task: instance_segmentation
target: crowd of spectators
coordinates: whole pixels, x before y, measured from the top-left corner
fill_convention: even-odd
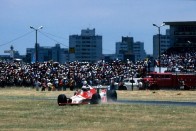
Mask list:
[[[121,81],[125,78],[134,76],[135,77],[140,77],[145,75],[147,71],[145,61],[141,61],[134,64],[130,61],[124,62],[118,60],[114,61],[108,63],[102,60],[95,63],[81,62],[71,62],[64,64],[58,64],[60,63],[49,61],[51,62],[38,63],[30,64],[26,64],[19,62],[6,62],[0,61],[0,87],[11,86],[20,86],[41,88],[43,91],[47,88],[51,90],[65,90],[68,88],[72,90],[82,87],[82,83],[85,79],[90,85],[99,85],[97,84],[105,85],[109,85],[112,78],[117,82]]]
[[[146,60],[138,61],[134,63],[128,60],[125,62],[118,60],[109,62],[105,62],[104,60],[97,61],[96,63],[80,62],[74,61],[76,62],[69,62],[64,64],[60,64],[57,62],[52,62],[52,61],[41,63],[26,64],[21,62],[12,62],[0,61],[0,87],[18,86],[31,87],[42,90],[66,90],[68,87],[71,91],[82,87],[82,84],[84,80],[88,82],[91,86],[100,85],[109,85],[112,79],[117,83],[121,81],[126,78],[135,77],[139,78],[145,76],[150,70],[150,65],[159,66],[158,64],[152,64],[153,62],[152,60],[144,59]],[[177,49],[168,50],[168,51],[161,55],[161,66],[167,68],[167,72],[174,72],[177,70],[181,72],[194,72],[196,68],[196,59],[195,61],[196,55],[195,48],[190,48],[189,50]]]
[[[195,72],[196,68],[196,48],[194,47],[174,47],[176,48],[171,48],[165,52],[165,53],[161,55],[161,65],[162,67],[166,67],[168,72],[174,72],[179,71],[177,72],[191,73]]]

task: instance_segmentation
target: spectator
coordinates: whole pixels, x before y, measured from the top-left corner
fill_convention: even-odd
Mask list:
[[[113,79],[111,79],[111,82],[109,86],[109,90],[116,90],[115,85],[115,83]]]
[[[124,86],[124,82],[120,82],[119,85],[118,90],[126,90],[128,89]]]
[[[71,79],[70,77],[69,83],[69,87],[72,92],[74,90],[75,82],[72,77]]]
[[[39,91],[40,90],[41,82],[40,83],[36,77],[35,84],[36,91]]]

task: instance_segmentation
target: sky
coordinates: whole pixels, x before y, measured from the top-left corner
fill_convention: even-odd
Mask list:
[[[115,43],[121,41],[122,36],[134,37],[134,42],[139,41],[144,42],[144,48],[148,54],[152,54],[153,46],[153,35],[158,34],[158,29],[151,24],[161,25],[163,22],[184,21],[196,21],[196,0],[0,0],[0,55],[5,55],[4,51],[9,50],[11,45],[22,55],[26,55],[26,48],[34,48],[35,44],[35,30],[30,29],[30,25],[37,29],[41,26],[44,28],[38,31],[37,39],[40,46],[45,46],[52,47],[57,43],[61,43],[61,48],[69,48],[69,35],[80,34],[82,29],[96,29],[96,35],[102,35],[103,53],[106,54],[115,54]],[[165,26],[161,28],[161,33],[165,35],[165,30],[170,27]]]

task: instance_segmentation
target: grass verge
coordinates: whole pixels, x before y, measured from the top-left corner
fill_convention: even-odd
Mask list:
[[[98,131],[117,131],[121,130],[125,131],[136,130],[150,130],[148,131],[157,130],[196,130],[195,120],[196,122],[196,108],[194,107],[183,106],[161,105],[129,104],[120,104],[112,103],[108,104],[92,105],[68,106],[58,106],[55,98],[59,95],[57,94],[66,93],[69,97],[74,93],[69,91],[63,92],[38,92],[33,89],[23,88],[7,88],[3,89],[0,89],[0,130],[24,130],[58,130],[67,131],[71,130],[75,131],[84,130],[89,131],[93,130]],[[151,100],[174,100],[187,101],[189,97],[193,102],[195,99],[195,97],[191,95],[196,93],[194,92],[189,92],[180,91],[182,92],[175,91],[177,92],[155,91],[157,92],[149,91],[138,91],[134,92],[128,91],[118,91],[118,95],[119,99],[124,99]],[[182,93],[179,96],[178,93]]]

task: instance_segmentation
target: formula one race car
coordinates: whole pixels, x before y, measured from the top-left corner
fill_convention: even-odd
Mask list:
[[[69,98],[67,98],[65,94],[60,94],[58,97],[57,102],[59,106],[67,105],[71,105],[88,104],[100,104],[101,102],[104,103],[112,101],[117,101],[117,94],[115,90],[109,90],[106,88],[99,87],[95,88],[94,87],[90,87],[90,88],[83,90],[85,89],[81,89],[81,90],[74,93],[74,96],[73,96]]]

